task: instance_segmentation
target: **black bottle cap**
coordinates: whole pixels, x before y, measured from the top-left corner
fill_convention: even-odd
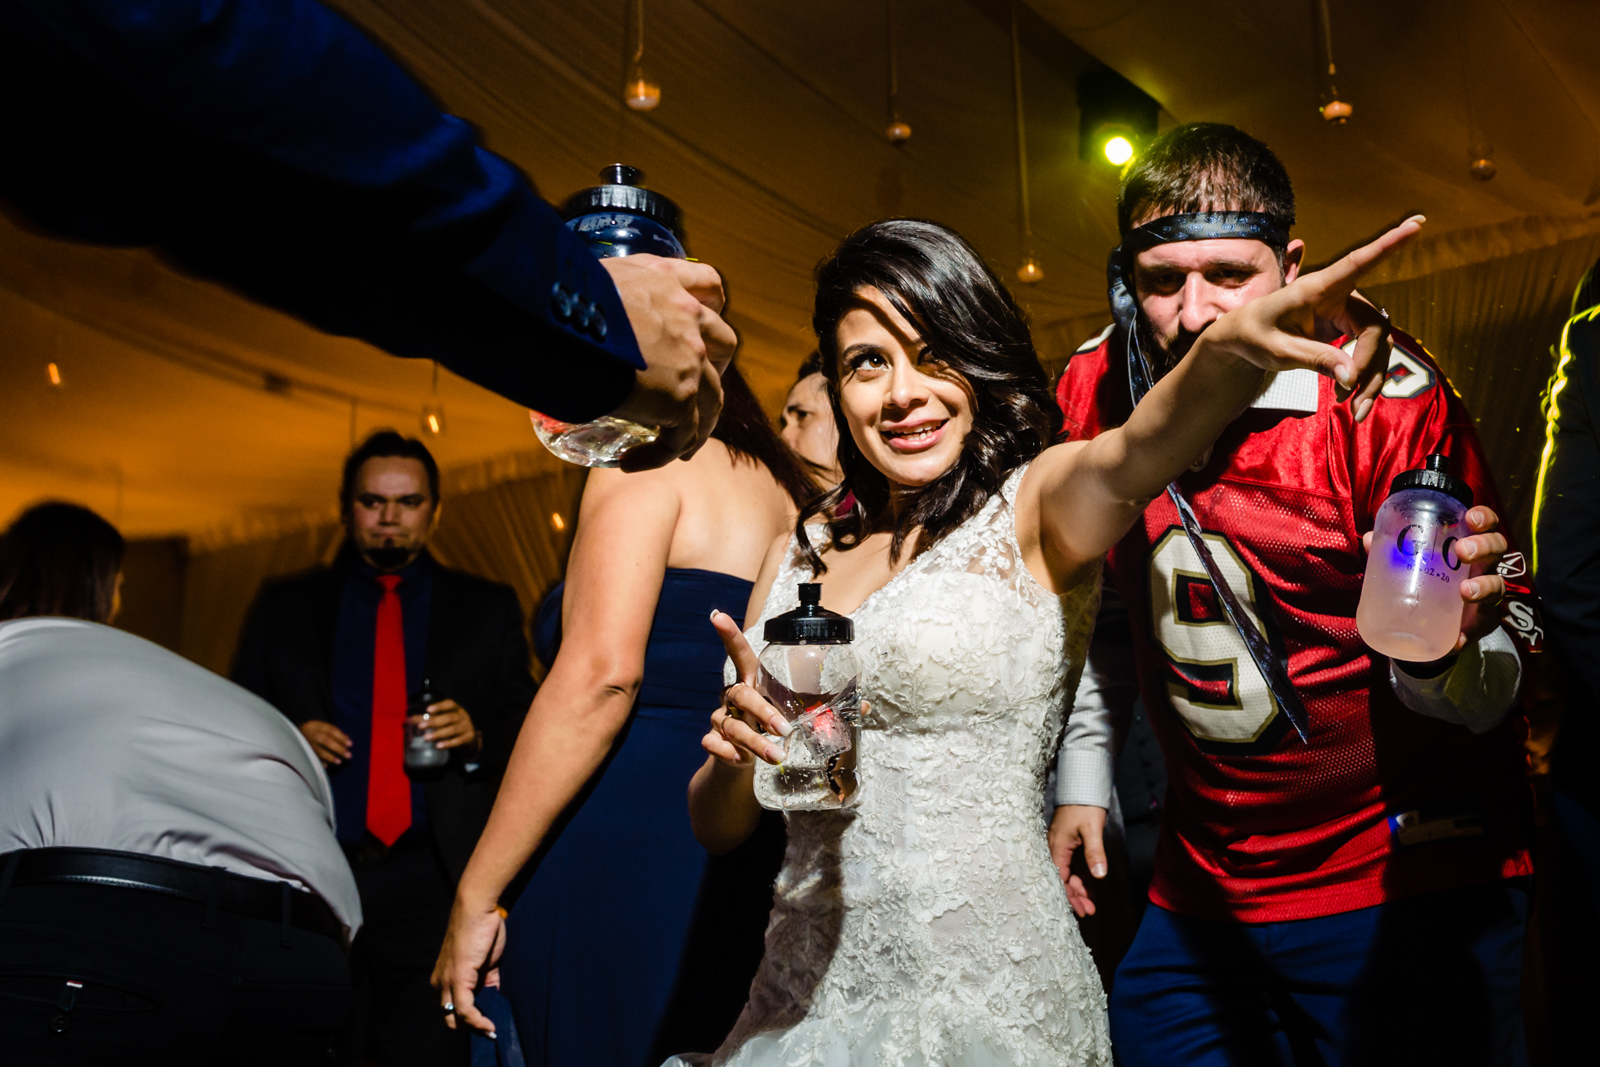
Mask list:
[[[682,240],[681,213],[677,205],[665,196],[641,187],[644,176],[642,170],[622,164],[612,164],[600,170],[601,185],[579,191],[568,198],[562,206],[562,219],[569,220],[583,215],[606,211],[622,211],[645,216],[661,224]]]
[[[853,642],[853,624],[850,618],[820,607],[821,585],[816,583],[800,583],[798,587],[800,603],[798,608],[771,618],[765,624],[763,635],[767,643],[788,644],[847,644]]]
[[[1448,459],[1444,454],[1434,453],[1426,457],[1424,468],[1403,472],[1394,479],[1391,485],[1390,495],[1409,489],[1426,489],[1441,492],[1454,498],[1467,508],[1473,505],[1473,491],[1467,483],[1448,474],[1446,470]]]

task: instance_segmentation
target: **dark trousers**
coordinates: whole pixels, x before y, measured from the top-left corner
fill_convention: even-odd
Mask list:
[[[370,1057],[386,1067],[463,1067],[469,1060],[468,1034],[446,1028],[437,991],[429,983],[447,927],[454,891],[433,848],[431,835],[426,830],[405,836],[391,849],[361,847],[348,851],[363,907],[364,923],[351,952],[355,1004],[339,1060],[349,1067],[357,1067]]]
[[[90,884],[13,885],[0,903],[0,1062],[16,1067],[39,1064],[244,1064],[278,1067],[329,1063],[350,1003],[350,975],[343,948],[331,937],[279,923],[208,910],[205,905],[147,890]]]
[[[1519,1067],[1527,1063],[1520,1004],[1521,966],[1529,894],[1520,880],[1413,896],[1378,906],[1315,919],[1251,924],[1194,919],[1150,904],[1130,950],[1117,971],[1110,999],[1111,1038],[1120,1067],[1288,1067],[1416,1067],[1420,1065]]]

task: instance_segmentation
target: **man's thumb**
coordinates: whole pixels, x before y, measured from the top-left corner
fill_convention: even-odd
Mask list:
[[[1105,851],[1103,845],[1103,834],[1101,830],[1086,826],[1084,833],[1084,858],[1092,876],[1098,879],[1104,878],[1107,872],[1107,865]]]

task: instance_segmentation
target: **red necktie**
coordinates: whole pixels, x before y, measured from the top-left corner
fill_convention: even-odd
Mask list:
[[[401,578],[397,575],[379,575],[377,580],[385,589],[377,610],[367,800],[367,828],[386,845],[392,845],[411,824],[411,789],[403,765],[403,726],[407,708],[406,666],[401,603],[397,591]]]

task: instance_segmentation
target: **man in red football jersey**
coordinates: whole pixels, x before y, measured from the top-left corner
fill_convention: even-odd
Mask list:
[[[1526,722],[1514,709],[1524,656],[1536,634],[1531,589],[1514,584],[1520,559],[1497,529],[1498,499],[1470,417],[1428,353],[1394,330],[1389,372],[1379,397],[1347,403],[1334,383],[1296,370],[1277,374],[1178,488],[1195,513],[1196,529],[1187,533],[1173,498],[1161,496],[1109,556],[1106,580],[1126,609],[1140,694],[1166,759],[1169,784],[1148,909],[1111,988],[1111,1034],[1121,1067],[1157,1064],[1523,1063],[1519,1000],[1521,948],[1527,905],[1529,799],[1521,744]],[[1220,314],[1295,280],[1305,247],[1287,238],[1295,207],[1289,177],[1267,147],[1227,125],[1186,125],[1161,137],[1125,172],[1118,203],[1123,245],[1112,257],[1113,303],[1119,322],[1074,355],[1057,389],[1069,437],[1088,439],[1131,411],[1130,381],[1164,373]],[[1464,615],[1456,651],[1433,663],[1394,662],[1364,646],[1354,623],[1374,515],[1398,474],[1421,467],[1429,453],[1443,453],[1477,500],[1458,548]],[[1080,847],[1095,878],[1105,874],[1102,841],[1125,687],[1106,675],[1115,656],[1093,656],[1060,755],[1051,846],[1080,915],[1093,907],[1070,859]],[[1215,580],[1228,586],[1250,643],[1230,620]],[[1289,720],[1303,709],[1305,739]]]

